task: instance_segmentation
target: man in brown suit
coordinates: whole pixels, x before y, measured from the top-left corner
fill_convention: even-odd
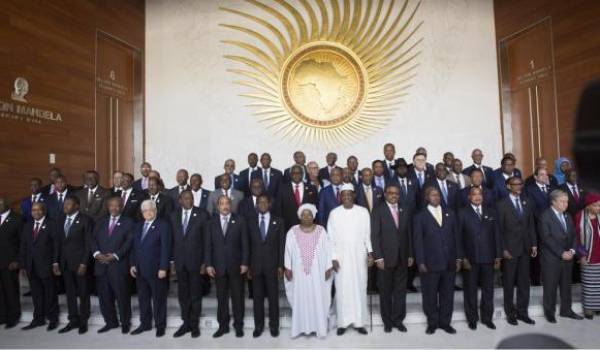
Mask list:
[[[110,196],[110,191],[103,188],[99,185],[99,174],[93,170],[88,170],[84,175],[85,183],[86,187],[76,193],[81,205],[79,210],[84,214],[92,218],[96,222],[101,218],[107,215],[108,213],[106,206],[106,201]]]

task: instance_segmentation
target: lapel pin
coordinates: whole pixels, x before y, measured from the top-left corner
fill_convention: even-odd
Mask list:
[[[120,226],[122,224],[119,222],[117,222],[117,226]]]
[[[155,228],[154,224],[152,227],[151,225],[151,229],[155,229]]]
[[[523,205],[526,205],[528,203],[525,201],[523,201]]]
[[[484,216],[485,219],[488,219],[488,216]]]
[[[447,217],[450,215],[447,213],[444,215]]]
[[[42,225],[42,227],[40,228],[45,229],[46,225]]]
[[[78,220],[74,223],[78,224],[79,222],[79,220]]]
[[[196,214],[197,213],[193,213],[192,217],[193,215],[195,218]]]
[[[235,220],[231,220],[231,223],[235,223]]]

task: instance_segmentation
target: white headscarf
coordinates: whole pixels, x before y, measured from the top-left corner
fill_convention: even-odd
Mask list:
[[[316,218],[317,210],[317,209],[314,204],[306,203],[304,204],[303,204],[298,208],[297,213],[298,218],[301,219],[302,212],[306,210],[309,210],[314,218]]]
[[[340,192],[346,191],[348,190],[354,192],[354,186],[350,183],[346,183],[342,185],[340,189]]]

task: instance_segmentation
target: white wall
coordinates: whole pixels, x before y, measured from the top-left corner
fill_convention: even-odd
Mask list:
[[[212,188],[213,177],[222,172],[224,158],[236,159],[238,171],[246,167],[246,155],[250,152],[271,152],[274,168],[284,169],[291,164],[293,150],[304,149],[308,159],[324,164],[325,149],[312,146],[291,144],[270,133],[252,114],[252,110],[244,105],[249,101],[237,94],[248,91],[231,84],[235,77],[225,71],[235,65],[221,57],[233,50],[219,41],[239,35],[217,25],[239,20],[234,16],[218,10],[220,5],[257,11],[240,0],[147,0],[146,5],[146,158],[160,171],[168,186],[173,186],[176,169],[183,167],[202,174],[207,188]],[[480,147],[486,156],[484,162],[495,167],[501,156],[501,137],[493,8],[493,0],[424,0],[417,15],[424,23],[419,33],[424,39],[418,74],[408,99],[397,111],[397,115],[385,129],[355,145],[332,150],[338,153],[342,165],[349,154],[357,155],[361,166],[368,166],[373,159],[382,158],[382,145],[387,142],[395,142],[398,156],[405,156],[408,162],[417,146],[427,146],[431,163],[440,160],[443,151],[451,150],[469,166],[471,148]]]

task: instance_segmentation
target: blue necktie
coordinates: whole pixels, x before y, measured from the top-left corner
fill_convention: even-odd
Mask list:
[[[423,181],[423,176],[421,172],[419,172],[418,175],[419,187],[422,187],[423,185],[424,179]]]
[[[183,235],[185,236],[187,229],[189,217],[188,216],[188,211],[186,210],[184,210],[184,216],[182,226]]]
[[[67,237],[72,223],[72,219],[69,217],[68,216],[64,226],[65,237]]]
[[[565,219],[563,214],[558,214],[559,220],[560,221],[564,232],[567,232],[567,227]]]
[[[150,224],[149,222],[145,222],[143,229],[141,240],[143,241],[145,237],[147,234]]]
[[[446,204],[448,203],[448,194],[446,185],[445,181],[442,181],[441,187],[442,191],[443,199]]]
[[[264,217],[264,215],[261,215],[261,219],[260,221],[259,228],[261,235],[261,239],[264,241],[266,238],[267,231],[266,229],[266,225]]]
[[[515,198],[515,203],[517,211],[520,217],[521,215],[522,217],[523,212],[522,208],[520,204],[519,198]]]

